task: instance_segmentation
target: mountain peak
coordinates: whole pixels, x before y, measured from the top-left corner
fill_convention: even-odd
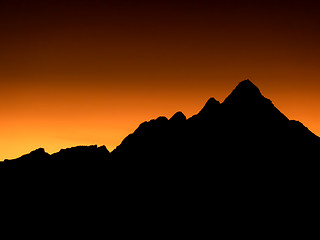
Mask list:
[[[242,81],[237,85],[249,85],[254,86],[257,87],[252,83],[253,82],[248,79]]]
[[[168,120],[173,121],[182,121],[186,120],[186,116],[180,111],[177,112]]]
[[[210,110],[215,109],[220,105],[219,100],[218,102],[215,98],[211,97],[212,98],[209,98],[202,110],[199,112],[203,112],[212,111]]]
[[[220,106],[220,102],[215,99],[216,98],[211,97],[206,103],[197,116],[201,118],[206,118],[214,116],[217,114]]]
[[[264,98],[261,93],[258,87],[257,87],[248,79],[239,83],[236,87],[231,93],[225,100],[224,103],[227,104],[235,102],[248,102],[253,101]]]

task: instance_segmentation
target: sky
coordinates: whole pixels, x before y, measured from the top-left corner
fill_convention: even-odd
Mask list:
[[[212,97],[222,102],[241,80],[250,79],[275,106],[288,117],[299,121],[320,137],[320,2],[304,0],[237,1],[233,0],[215,1],[180,1],[170,0],[155,1],[43,0],[0,0],[0,89],[1,93],[0,110],[0,160],[18,157],[40,147],[51,153],[63,148],[81,145],[104,145],[111,151],[143,122],[162,116],[171,117],[176,111],[181,111],[188,117],[198,113],[208,99]]]

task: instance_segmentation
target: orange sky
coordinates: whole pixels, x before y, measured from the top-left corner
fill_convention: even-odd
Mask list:
[[[80,0],[60,1],[56,0],[36,1],[0,0],[0,82],[1,90],[0,113],[0,160],[17,157],[42,146],[50,153],[66,147],[91,144],[106,145],[109,150],[120,144],[122,139],[137,128],[141,122],[163,115],[169,117],[181,109],[188,117],[198,112],[209,97],[214,97],[221,102],[240,81],[248,78],[259,87],[265,97],[269,98],[289,118],[299,120],[316,134],[320,136],[320,114],[318,110],[320,105],[320,4],[315,1],[213,1],[116,1]]]

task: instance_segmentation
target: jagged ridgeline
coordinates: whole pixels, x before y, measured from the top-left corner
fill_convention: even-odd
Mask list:
[[[257,163],[268,164],[277,160],[277,164],[285,164],[289,161],[297,160],[301,162],[318,159],[318,152],[320,145],[320,139],[298,121],[290,120],[275,107],[270,100],[264,97],[256,86],[249,79],[241,82],[222,103],[210,98],[200,112],[188,119],[182,112],[178,112],[169,119],[162,117],[141,124],[133,133],[128,135],[116,149],[110,153],[105,147],[89,146],[81,146],[62,150],[57,153],[50,155],[41,148],[14,160],[6,160],[0,164],[2,169],[30,169],[34,170],[59,171],[65,169],[99,170],[113,166],[119,165],[125,168],[164,170],[177,169],[202,169],[207,171],[213,167],[233,163],[237,165],[253,160]]]
[[[246,228],[249,233],[256,231],[261,235],[270,232],[270,224],[284,229],[286,236],[288,231],[284,224],[298,230],[304,225],[308,226],[315,224],[312,216],[319,202],[317,196],[320,140],[299,122],[290,120],[274,107],[271,101],[262,96],[258,88],[248,80],[240,83],[221,104],[212,97],[199,112],[188,120],[182,112],[178,112],[169,119],[162,117],[141,124],[132,134],[128,135],[116,149],[110,153],[104,146],[80,146],[63,150],[51,155],[41,148],[14,160],[6,160],[0,164],[1,185],[10,189],[10,193],[3,192],[3,198],[9,198],[14,193],[14,199],[23,202],[30,200],[26,206],[33,212],[44,212],[49,218],[56,214],[59,223],[65,214],[71,212],[73,221],[66,217],[67,226],[72,222],[88,223],[93,221],[96,230],[97,220],[105,233],[109,222],[122,229],[116,234],[126,231],[130,234],[138,229],[151,232],[151,236],[160,233],[171,236],[172,229],[196,239],[202,234],[204,238],[213,233],[213,225],[225,234],[231,232],[237,235]],[[129,222],[125,228],[120,224],[123,220]]]

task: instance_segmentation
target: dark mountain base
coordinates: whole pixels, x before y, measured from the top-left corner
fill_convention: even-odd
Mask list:
[[[272,102],[262,96],[258,88],[247,80],[240,83],[222,104],[211,98],[199,113],[188,119],[179,111],[170,119],[163,117],[143,123],[131,134],[111,153],[104,147],[91,146],[66,149],[51,155],[40,149],[14,160],[7,160],[0,164],[0,176],[6,198],[16,197],[10,201],[26,202],[38,212],[44,210],[46,216],[70,213],[72,220],[77,223],[82,221],[90,225],[89,219],[94,219],[92,224],[101,224],[97,219],[109,226],[119,227],[119,223],[124,224],[126,231],[134,233],[140,230],[146,235],[150,232],[159,236],[179,236],[198,237],[212,235],[212,231],[217,231],[225,236],[253,236],[257,233],[264,236],[287,236],[290,231],[297,236],[309,232],[306,227],[314,226],[310,220],[317,210],[319,179],[319,158],[320,140],[299,122],[289,120],[273,106]],[[121,226],[119,232],[123,233]]]

